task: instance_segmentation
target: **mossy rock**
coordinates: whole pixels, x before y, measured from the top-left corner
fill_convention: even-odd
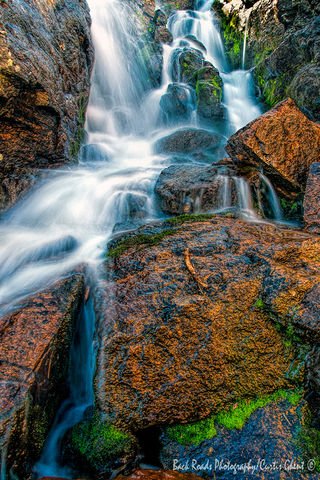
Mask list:
[[[104,419],[100,412],[95,411],[91,419],[81,422],[72,428],[68,435],[68,448],[71,449],[71,456],[76,460],[76,464],[89,473],[98,474],[105,474],[122,465],[128,463],[130,459],[134,457],[137,447],[137,442],[134,436],[128,432],[120,429]]]
[[[214,1],[213,8],[217,14],[220,19],[221,23],[221,28],[223,43],[224,41],[225,50],[231,69],[236,69],[240,68],[241,64],[241,54],[244,38],[243,34],[239,30],[239,18],[236,12],[235,12],[229,17],[223,12],[222,5],[218,0]]]
[[[228,410],[220,412],[203,420],[193,423],[176,425],[168,427],[165,432],[170,439],[182,445],[192,445],[197,446],[204,441],[215,437],[217,433],[216,426],[219,425],[231,430],[236,429],[241,430],[249,418],[258,408],[262,408],[271,403],[283,400],[288,400],[291,405],[297,405],[301,399],[303,393],[299,390],[291,391],[279,390],[272,394],[250,399],[241,400]]]

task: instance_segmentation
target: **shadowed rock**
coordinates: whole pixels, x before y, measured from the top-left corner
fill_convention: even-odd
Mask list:
[[[11,468],[19,477],[24,479],[39,458],[48,432],[58,408],[67,393],[65,383],[68,371],[69,349],[71,343],[73,323],[79,309],[84,280],[82,274],[78,273],[68,277],[46,290],[28,299],[22,307],[5,317],[1,317],[0,330],[1,343],[0,348],[1,376],[0,400],[1,406],[0,427],[1,447],[8,472]]]
[[[17,197],[35,180],[33,175],[38,169],[57,166],[75,159],[84,136],[83,127],[90,83],[90,77],[93,60],[93,50],[91,45],[89,8],[85,0],[75,1],[62,0],[46,2],[15,2],[2,2],[0,12],[1,45],[0,54],[0,171],[2,178],[0,189],[0,210],[16,201]]]
[[[204,130],[191,128],[189,129],[181,129],[166,137],[159,139],[155,144],[154,148],[156,153],[178,153],[187,154],[197,152],[202,152],[209,149],[213,149],[219,146],[223,143],[224,139],[221,135]]]
[[[304,221],[307,229],[311,231],[316,233],[320,233],[320,163],[313,163],[311,166],[307,182],[306,190],[304,198]]]

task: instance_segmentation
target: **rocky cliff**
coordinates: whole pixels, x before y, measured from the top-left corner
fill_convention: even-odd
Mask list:
[[[291,97],[307,114],[311,119],[320,120],[320,112],[319,96],[320,88],[320,58],[319,54],[320,22],[320,8],[318,2],[311,0],[303,0],[296,2],[285,0],[233,0],[229,2],[225,0],[216,0],[213,7],[220,18],[223,28],[223,35],[229,60],[233,67],[240,68],[244,44],[244,38],[246,38],[245,68],[254,68],[254,77],[262,98],[270,108],[287,97]]]
[[[93,60],[93,51],[90,36],[90,22],[89,9],[85,0],[51,0],[1,1],[0,17],[0,173],[1,177],[0,194],[0,210],[16,201],[19,196],[32,184],[40,169],[50,168],[73,161],[76,157],[84,134],[83,128],[90,84],[90,77]]]

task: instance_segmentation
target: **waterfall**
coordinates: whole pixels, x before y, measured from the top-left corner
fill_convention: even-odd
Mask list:
[[[86,126],[88,140],[82,150],[79,165],[47,173],[46,179],[40,181],[25,199],[4,215],[0,224],[0,315],[6,314],[29,296],[51,285],[78,265],[87,263],[95,280],[103,260],[106,247],[114,232],[132,229],[152,220],[162,218],[153,197],[154,185],[162,169],[170,163],[170,159],[153,153],[153,143],[157,137],[167,135],[169,127],[175,129],[180,125],[198,125],[193,90],[179,78],[174,82],[172,70],[175,52],[187,44],[195,49],[195,44],[185,35],[192,35],[205,46],[204,58],[219,69],[224,82],[223,100],[229,115],[225,130],[231,134],[261,113],[251,96],[250,73],[241,71],[229,72],[221,37],[211,9],[211,1],[201,2],[196,12],[176,11],[169,19],[168,25],[174,36],[172,44],[163,46],[163,68],[161,86],[157,89],[151,89],[146,65],[139,53],[141,46],[140,34],[142,27],[130,4],[121,0],[89,0],[92,19],[92,32],[96,55]],[[67,429],[82,419],[86,409],[93,403],[92,379],[94,362],[93,357],[94,315],[91,298],[82,310],[72,346],[69,381],[70,395],[60,408],[47,440],[41,459],[35,467],[38,475],[69,476],[68,470],[60,464],[60,445]],[[186,117],[171,119],[170,127],[161,120],[161,100],[172,83],[176,84],[185,95]],[[240,206],[250,220],[254,217],[247,184],[244,179],[236,178]],[[222,178],[221,204],[224,209],[231,206],[231,180],[227,175]]]
[[[250,14],[250,10],[248,14],[246,17],[245,26],[244,37],[242,55],[242,68],[244,71],[245,67],[246,49],[247,41],[248,26],[249,22]]]
[[[73,474],[67,467],[61,465],[60,458],[60,449],[63,438],[67,430],[76,424],[81,421],[87,408],[92,406],[94,402],[94,394],[92,385],[94,370],[94,342],[93,342],[95,323],[95,317],[91,298],[89,298],[86,304],[82,307],[72,343],[70,359],[69,376],[68,382],[70,390],[70,394],[61,406],[56,416],[55,420],[47,438],[41,458],[34,468],[34,472],[38,477],[53,476],[63,476]]]
[[[283,219],[282,211],[280,203],[276,193],[270,181],[265,175],[260,172],[259,175],[262,181],[264,182],[268,189],[269,195],[269,201],[274,215],[274,219],[278,221],[282,221]]]

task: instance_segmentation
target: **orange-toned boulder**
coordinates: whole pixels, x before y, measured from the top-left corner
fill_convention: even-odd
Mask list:
[[[320,233],[320,162],[315,162],[317,163],[312,164],[310,170],[307,182],[306,190],[304,198],[304,221],[307,229],[316,233]]]
[[[285,326],[292,322],[300,328],[309,331],[314,341],[320,337],[317,309],[320,297],[317,287],[320,281],[320,243],[315,235],[266,224],[255,225],[228,218],[214,217],[207,221],[194,219],[182,224],[176,219],[161,225],[147,226],[127,243],[121,243],[109,254],[108,275],[99,333],[101,340],[95,384],[98,405],[112,422],[129,427],[135,430],[155,425],[190,422],[229,407],[240,399],[266,394],[281,388],[289,387],[303,372],[303,362],[297,358],[294,345],[284,341],[272,318]]]
[[[300,110],[291,99],[287,99],[253,121],[238,131],[229,139],[226,149],[235,164],[249,164],[262,167],[265,172],[273,177],[274,183],[279,183],[283,180],[292,184],[295,188],[304,190],[310,166],[314,162],[320,161],[320,126],[308,119]]]
[[[0,361],[1,365],[0,378],[0,447],[2,452],[1,459],[6,461],[7,472],[11,469],[20,478],[27,478],[35,461],[39,458],[46,436],[59,406],[67,393],[65,385],[69,361],[69,349],[71,341],[73,323],[78,312],[82,295],[84,280],[82,273],[76,273],[61,281],[49,289],[29,298],[21,308],[1,319],[0,330]]]
[[[188,473],[183,473],[177,472],[170,470],[158,470],[146,469],[144,470],[135,470],[132,474],[128,476],[120,475],[115,478],[115,480],[199,480],[202,478],[194,474]]]

